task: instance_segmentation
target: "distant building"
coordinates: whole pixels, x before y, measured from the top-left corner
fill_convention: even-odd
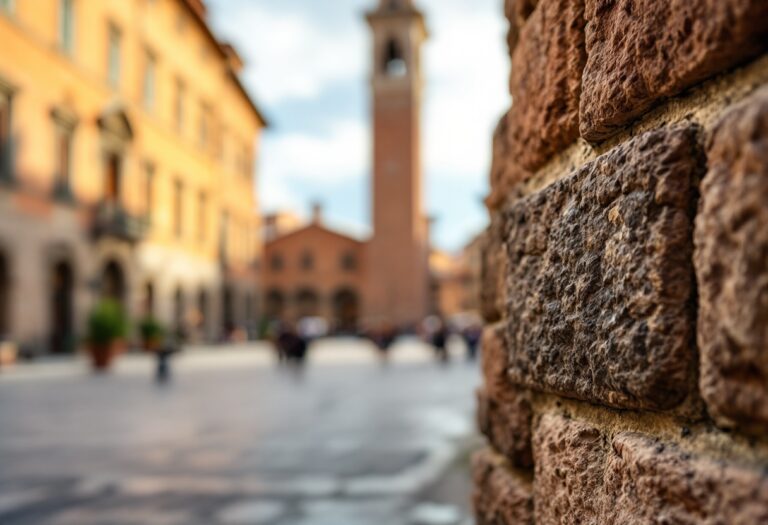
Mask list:
[[[263,233],[265,242],[269,242],[300,228],[304,225],[304,220],[297,214],[290,212],[276,212],[265,216],[263,222]]]
[[[429,258],[429,221],[423,209],[423,180],[421,154],[421,113],[423,85],[421,47],[427,37],[423,14],[414,7],[412,0],[380,0],[378,8],[366,15],[373,34],[372,109],[373,144],[372,189],[372,235],[369,239],[357,240],[326,227],[316,218],[308,227],[281,236],[281,216],[275,215],[267,218],[266,262],[263,273],[265,289],[265,309],[268,314],[295,319],[305,314],[322,315],[338,326],[340,319],[369,326],[390,325],[412,328],[431,312]],[[310,258],[316,261],[317,269],[308,268],[299,261]],[[354,269],[344,264],[345,260],[354,260]]]
[[[256,315],[259,216],[254,195],[255,146],[265,121],[237,78],[242,62],[233,48],[218,41],[206,24],[204,3],[198,0],[151,1],[43,0],[0,2],[0,180],[0,335],[35,351],[70,351],[83,329],[87,312],[98,298],[106,295],[123,303],[134,319],[152,313],[172,328],[200,339],[218,339],[246,326]]]
[[[464,247],[459,254],[451,254],[438,250],[432,250],[430,257],[430,269],[431,275],[433,308],[436,313],[450,319],[460,316],[479,318],[480,278],[480,244],[482,236],[478,235]]]
[[[367,252],[370,248],[370,239],[360,239],[331,227],[324,222],[321,207],[315,206],[312,221],[291,229],[266,243],[263,258],[261,279],[264,291],[264,313],[268,319],[296,322],[305,317],[321,317],[327,321],[330,329],[336,332],[350,332],[363,327],[374,328],[380,323],[365,318],[365,305],[370,299],[370,268],[367,264]],[[456,255],[433,249],[429,260],[430,285],[429,314],[436,314],[451,318],[476,318],[479,310],[480,262],[480,235]]]
[[[317,206],[310,223],[267,242],[262,267],[262,279],[264,287],[264,313],[268,318],[295,322],[305,317],[321,317],[327,320],[331,328],[336,332],[354,331],[361,319],[362,308],[366,295],[366,278],[365,257],[366,243],[332,229],[324,224],[320,210]]]

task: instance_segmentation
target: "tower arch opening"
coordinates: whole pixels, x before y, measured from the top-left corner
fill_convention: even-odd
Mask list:
[[[401,47],[397,40],[391,37],[386,43],[384,51],[383,71],[387,76],[398,77],[406,76],[408,70],[406,61]]]

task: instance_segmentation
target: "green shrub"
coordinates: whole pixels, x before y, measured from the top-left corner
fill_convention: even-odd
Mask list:
[[[126,338],[129,330],[127,317],[122,307],[118,302],[104,299],[100,301],[91,312],[88,321],[88,326],[87,339],[89,343],[99,345],[106,345],[118,340]]]
[[[147,316],[139,323],[139,332],[143,342],[156,342],[161,340],[164,336],[165,330],[161,323],[153,316]]]

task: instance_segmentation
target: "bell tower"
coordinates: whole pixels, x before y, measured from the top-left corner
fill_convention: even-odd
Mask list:
[[[380,0],[377,9],[366,14],[373,36],[373,69],[371,78],[373,139],[372,202],[373,236],[368,247],[368,296],[366,300],[366,320],[371,323],[391,323],[399,326],[416,324],[429,312],[429,225],[423,209],[421,142],[421,114],[423,83],[421,64],[421,49],[427,35],[423,14],[414,6],[412,0]]]

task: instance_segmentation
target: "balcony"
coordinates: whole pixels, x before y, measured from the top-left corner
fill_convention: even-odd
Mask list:
[[[110,238],[131,243],[136,243],[141,241],[145,236],[147,229],[147,221],[142,217],[135,216],[130,214],[119,204],[112,202],[105,202],[98,205],[95,210],[92,231],[94,239]]]

